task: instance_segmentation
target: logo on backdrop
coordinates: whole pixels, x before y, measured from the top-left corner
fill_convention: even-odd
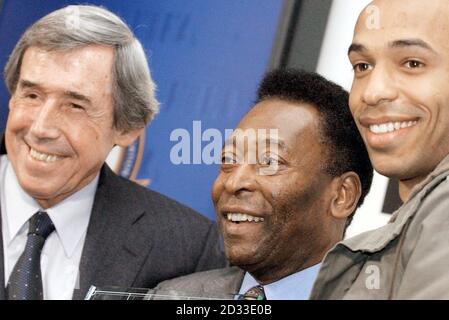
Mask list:
[[[141,164],[145,143],[145,132],[143,132],[131,145],[126,148],[116,147],[112,150],[108,157],[106,161],[115,173],[125,178],[127,178],[138,183],[143,186],[149,186],[152,180],[148,179],[137,179],[137,175],[139,171]]]

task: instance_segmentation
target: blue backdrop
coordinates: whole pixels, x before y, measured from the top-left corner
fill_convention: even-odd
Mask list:
[[[186,164],[174,165],[170,159],[170,151],[177,142],[170,141],[170,134],[177,128],[186,129],[193,140],[193,121],[200,120],[203,133],[208,128],[217,128],[224,134],[224,128],[234,128],[238,121],[248,110],[254,101],[257,85],[266,70],[280,16],[283,0],[136,0],[130,1],[112,0],[94,1],[88,3],[102,5],[121,16],[131,27],[143,44],[148,55],[153,76],[158,86],[158,99],[162,104],[160,113],[147,130],[142,164],[137,178],[151,180],[151,188],[178,200],[211,218],[215,218],[209,191],[218,171],[218,165],[196,164]],[[10,53],[21,35],[30,24],[51,11],[80,1],[52,0],[5,0],[0,16],[0,66],[2,70]],[[9,95],[2,81],[0,92],[0,125],[3,129],[6,122]],[[200,141],[202,148],[209,143]],[[194,161],[191,149],[190,162]]]

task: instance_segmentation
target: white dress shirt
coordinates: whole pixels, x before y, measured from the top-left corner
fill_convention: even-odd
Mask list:
[[[313,287],[314,282],[318,274],[321,264],[318,264],[290,275],[267,285],[263,285],[264,290],[267,300],[308,300]],[[246,271],[239,293],[244,294],[251,288],[259,284],[255,278]]]
[[[1,190],[0,194],[4,260],[5,286],[14,267],[26,245],[29,220],[37,211],[42,210],[48,213],[55,227],[55,231],[46,239],[41,256],[41,265],[44,299],[53,300],[72,300],[73,290],[78,287],[79,264],[99,178],[98,174],[90,184],[51,208],[43,210],[36,201],[21,188],[13,169],[6,155],[2,155],[0,159],[0,178]]]

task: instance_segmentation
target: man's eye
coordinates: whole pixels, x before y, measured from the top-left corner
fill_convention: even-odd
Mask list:
[[[370,69],[370,65],[367,63],[358,63],[354,65],[353,64],[353,68],[354,72],[359,73],[364,72]]]
[[[275,165],[279,165],[279,160],[276,156],[264,155],[263,155],[260,160],[260,164],[262,165],[271,166]]]
[[[407,62],[406,60],[405,66],[408,68],[413,69],[420,68],[424,67],[424,64],[421,62],[417,60],[408,60]]]
[[[235,164],[236,162],[235,157],[233,156],[225,155],[223,156],[222,157],[222,164]]]
[[[32,99],[33,100],[38,98],[38,95],[34,93],[28,93],[30,94],[26,94],[25,97],[29,99]]]
[[[73,103],[70,104],[70,105],[73,109],[84,110],[84,107],[80,105]]]

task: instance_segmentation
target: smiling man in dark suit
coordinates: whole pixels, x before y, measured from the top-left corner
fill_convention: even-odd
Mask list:
[[[5,80],[10,93],[9,112],[0,161],[2,255],[0,254],[0,283],[6,287],[6,291],[0,290],[0,298],[13,299],[82,299],[90,286],[151,287],[163,280],[198,271],[224,266],[225,260],[220,250],[216,227],[208,219],[172,200],[115,175],[104,162],[114,145],[126,147],[136,139],[159,110],[154,94],[155,89],[142,46],[122,20],[107,10],[92,6],[72,6],[53,12],[32,25],[19,40],[5,68]]]

